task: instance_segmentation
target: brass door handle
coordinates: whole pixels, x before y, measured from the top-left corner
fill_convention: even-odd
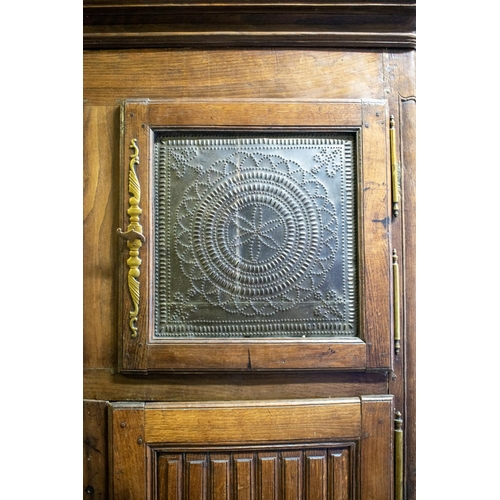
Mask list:
[[[129,312],[129,324],[131,332],[131,337],[134,338],[138,336],[137,320],[139,311],[140,293],[139,282],[141,260],[139,256],[141,245],[146,241],[140,223],[140,217],[142,210],[139,206],[141,194],[139,181],[134,167],[139,164],[139,150],[135,139],[131,139],[130,148],[134,150],[129,165],[129,193],[133,195],[129,198],[129,208],[127,212],[129,216],[129,224],[126,232],[118,227],[117,232],[119,236],[127,241],[127,245],[129,249],[129,257],[126,262],[129,268],[128,275],[128,286],[133,305],[133,310]]]

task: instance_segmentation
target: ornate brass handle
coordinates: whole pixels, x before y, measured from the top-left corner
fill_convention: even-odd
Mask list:
[[[118,235],[127,241],[127,245],[129,249],[129,257],[126,262],[129,268],[128,277],[128,286],[134,307],[129,313],[130,318],[129,325],[132,332],[131,337],[136,338],[138,333],[137,320],[139,309],[140,296],[139,281],[141,260],[139,256],[140,249],[145,240],[140,223],[140,217],[142,210],[139,206],[141,193],[139,181],[134,167],[139,164],[139,150],[136,143],[137,139],[131,139],[130,148],[134,150],[129,165],[129,193],[133,195],[129,199],[129,208],[127,212],[129,216],[129,223],[126,233],[119,228],[117,230]]]

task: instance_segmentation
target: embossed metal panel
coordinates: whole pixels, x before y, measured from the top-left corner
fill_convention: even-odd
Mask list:
[[[155,139],[155,338],[218,337],[261,337],[358,336],[356,180],[355,136],[343,133],[319,134],[257,134],[247,135],[226,132],[218,134],[156,134]]]

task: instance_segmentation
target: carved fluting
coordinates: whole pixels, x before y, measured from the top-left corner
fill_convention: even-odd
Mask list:
[[[141,246],[145,239],[142,233],[142,227],[140,224],[140,217],[142,210],[139,206],[141,195],[140,185],[135,168],[139,163],[139,150],[136,143],[136,139],[131,139],[130,148],[134,150],[130,157],[128,178],[129,182],[128,189],[132,195],[129,199],[129,208],[127,212],[129,216],[129,224],[126,232],[122,232],[120,228],[117,233],[123,238],[127,240],[127,245],[129,249],[129,257],[126,262],[129,268],[128,277],[128,287],[134,308],[129,313],[129,324],[131,331],[131,336],[135,338],[138,334],[137,321],[139,311],[140,293],[139,283],[141,260],[139,256]]]
[[[356,315],[355,293],[354,182],[351,141],[336,139],[199,139],[161,139],[156,146],[158,194],[157,215],[157,260],[160,264],[157,270],[157,332],[160,336],[182,334],[228,336],[285,334],[298,336],[324,334],[355,333]]]
[[[281,498],[305,498],[341,500],[352,498],[354,470],[353,465],[354,444],[346,444],[328,448],[280,450],[240,451],[236,452],[226,451],[191,453],[158,453],[157,481],[159,498],[219,498],[224,499],[257,498],[263,500]]]

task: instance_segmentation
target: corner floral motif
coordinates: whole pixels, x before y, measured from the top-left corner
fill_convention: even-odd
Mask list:
[[[342,168],[343,162],[343,146],[337,146],[329,149],[323,148],[319,153],[314,156],[314,161],[318,163],[312,169],[313,173],[319,172],[321,168],[324,168],[328,176],[334,177],[337,172]]]
[[[178,178],[183,178],[188,168],[195,168],[196,170],[200,170],[200,167],[192,164],[192,162],[198,155],[198,148],[187,148],[184,150],[179,152],[171,151],[172,159],[171,168],[175,171]]]
[[[330,290],[324,297],[320,291],[316,292],[315,297],[316,300],[321,301],[321,304],[314,308],[314,314],[318,317],[331,320],[334,319],[343,321],[345,320],[343,311],[345,304],[345,300],[338,296],[334,290]]]
[[[174,301],[169,307],[172,321],[187,321],[191,312],[197,311],[197,306],[194,304],[189,302],[189,297],[193,294],[189,293],[187,298],[181,292],[176,292],[173,297]]]

